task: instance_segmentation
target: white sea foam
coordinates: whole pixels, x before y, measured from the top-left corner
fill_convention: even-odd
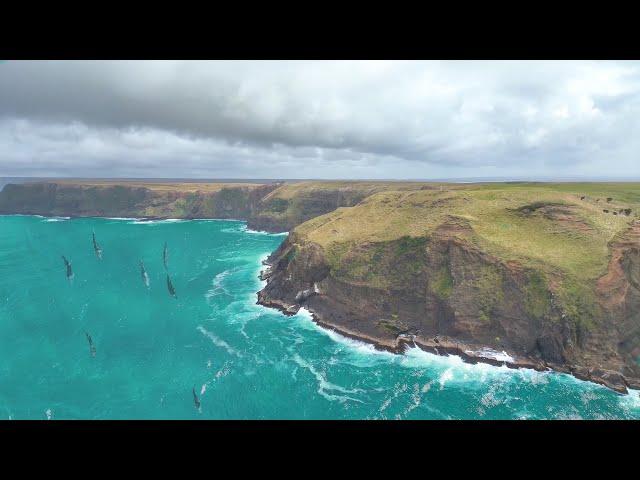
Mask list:
[[[373,344],[347,337],[332,329],[323,327],[314,322],[312,315],[306,308],[301,307],[295,318],[300,319],[300,325],[309,330],[315,330],[320,332],[327,336],[336,343],[349,347],[352,351],[363,354],[385,356],[391,359],[395,357],[393,353],[386,351],[376,349]]]
[[[476,364],[467,363],[459,355],[437,355],[423,350],[417,347],[407,347],[404,353],[402,364],[411,367],[427,367],[432,365],[436,365],[445,368],[453,367],[456,370],[466,370],[470,372],[485,373],[500,375],[506,374],[511,375],[515,375],[521,371],[538,373],[529,369],[518,370],[509,368],[505,366],[495,366],[485,363],[480,362]]]
[[[135,225],[142,224],[156,224],[160,222],[153,220],[138,219],[134,219],[131,221],[127,223],[132,224],[137,224]]]
[[[632,411],[636,414],[640,411],[640,390],[635,390],[629,389],[627,394],[619,396],[619,403],[625,410]]]
[[[379,409],[379,412],[382,414],[391,404],[393,400],[397,399],[398,396],[406,391],[409,386],[405,383],[401,383],[403,384],[398,383],[393,386],[392,391],[392,395],[384,400]]]
[[[244,233],[261,235],[280,236],[284,236],[288,235],[289,232],[285,232],[273,233],[265,231],[257,230],[255,230],[248,228],[246,224],[245,224],[240,227],[239,231],[243,232]]]
[[[397,364],[413,369],[426,369],[432,371],[441,372],[437,380],[442,391],[449,384],[464,384],[466,389],[482,389],[486,382],[507,381],[511,379],[540,384],[546,383],[548,373],[535,371],[530,369],[512,369],[506,366],[495,366],[484,363],[471,364],[466,362],[459,356],[454,355],[442,356],[423,351],[418,347],[408,347],[403,354]]]
[[[229,364],[229,362],[225,362],[222,368],[216,372],[215,378],[218,379],[223,377],[229,374],[231,370]]]
[[[70,219],[70,217],[49,217],[44,219],[44,222],[57,222],[66,221]]]
[[[417,384],[415,384],[411,396],[412,401],[404,411],[403,414],[405,418],[411,411],[412,411],[420,406],[422,400],[420,386]]]
[[[45,412],[47,419],[47,420],[51,420],[53,416],[53,413],[51,409],[47,409]]]
[[[224,271],[215,275],[211,283],[212,287],[205,293],[205,296],[208,300],[222,293],[229,293],[225,288],[222,283],[225,278],[231,273],[231,270],[224,270]]]
[[[535,376],[541,373],[528,369],[514,370],[504,366],[499,367],[483,363],[474,364],[466,363],[460,356],[454,355],[443,356],[425,351],[416,346],[406,348],[404,354],[399,356],[391,352],[377,349],[370,343],[346,337],[334,330],[323,327],[314,322],[311,313],[302,306],[296,316],[300,320],[300,325],[307,329],[315,329],[323,333],[337,343],[347,346],[353,351],[365,355],[376,355],[386,357],[391,360],[398,359],[400,364],[412,368],[444,368],[446,375],[443,379],[442,385],[452,379],[457,369],[464,369],[465,373],[461,380],[471,377],[479,380],[484,381],[487,375],[512,375],[519,371],[524,375]],[[513,358],[504,352],[499,352],[486,348],[479,351],[483,356],[501,361],[513,361]],[[543,379],[538,383],[544,383]]]
[[[197,330],[212,341],[213,344],[221,348],[224,348],[229,354],[241,357],[241,355],[238,351],[233,348],[225,341],[216,336],[215,334],[207,330],[202,326],[198,326]]]
[[[334,384],[328,381],[325,374],[316,370],[312,365],[297,354],[293,354],[293,359],[298,365],[310,371],[316,379],[318,383],[318,387],[317,392],[328,400],[343,403],[347,401],[353,401],[361,403],[365,403],[361,400],[347,395],[342,395],[331,393],[332,392],[339,392],[343,394],[352,394],[364,392],[362,389],[348,389],[339,385]]]
[[[170,218],[166,219],[135,219],[128,224],[144,224],[153,225],[171,223],[178,223],[190,221],[187,219],[181,219]]]
[[[505,396],[500,394],[497,389],[496,385],[492,385],[486,393],[481,397],[480,402],[485,408],[491,408],[497,406],[505,402]]]
[[[513,357],[507,354],[505,351],[499,352],[495,350],[486,347],[476,351],[470,350],[465,351],[468,354],[473,355],[485,358],[492,359],[499,361],[504,361],[512,363],[515,361]]]
[[[454,378],[453,369],[453,367],[451,367],[447,369],[440,375],[439,379],[440,389],[442,391],[446,383]]]
[[[480,385],[487,377],[520,375],[522,379],[535,384],[543,384],[548,381],[546,372],[539,372],[529,369],[511,369],[505,366],[496,366],[480,362],[476,364],[467,363],[459,355],[450,355],[444,356],[424,351],[416,346],[406,348],[403,355],[397,355],[387,351],[376,349],[372,344],[346,337],[333,330],[325,328],[315,323],[310,312],[302,306],[296,316],[300,321],[299,325],[307,329],[317,329],[336,342],[348,347],[353,351],[366,355],[371,354],[385,356],[391,359],[398,359],[399,364],[411,368],[435,368],[444,370],[440,378],[441,389],[450,381],[456,382],[460,381],[477,380],[476,384]],[[484,348],[472,353],[501,361],[514,362],[513,358],[505,352],[499,352],[488,348]],[[459,377],[455,373],[461,370]]]

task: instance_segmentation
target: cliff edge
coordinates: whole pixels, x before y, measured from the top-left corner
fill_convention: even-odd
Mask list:
[[[312,312],[317,322],[348,335],[370,341],[381,347],[400,352],[409,343],[437,353],[455,353],[470,361],[539,369],[552,369],[603,384],[621,393],[640,386],[640,223],[637,214],[640,190],[636,184],[605,185],[595,184],[492,184],[398,192],[390,191],[373,194],[352,208],[341,208],[300,225],[268,260],[262,276],[268,283],[258,295],[260,303],[294,314],[302,305]]]

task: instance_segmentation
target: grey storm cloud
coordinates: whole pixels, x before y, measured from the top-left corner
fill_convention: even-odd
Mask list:
[[[422,178],[465,176],[640,175],[637,154],[640,143],[640,62],[533,61],[522,62],[454,61],[10,61],[0,64],[0,175],[239,177],[300,178]]]

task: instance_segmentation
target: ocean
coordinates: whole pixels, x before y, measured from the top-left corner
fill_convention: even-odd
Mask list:
[[[556,373],[466,364],[456,356],[441,357],[413,348],[398,356],[318,327],[304,310],[291,318],[256,304],[261,262],[286,236],[249,231],[244,222],[207,220],[68,219],[31,216],[0,216],[0,419],[536,419],[613,419],[640,418],[640,398],[637,391],[621,396],[601,386]],[[163,254],[165,241],[168,249],[167,268],[177,297],[169,296]],[[67,278],[63,255],[70,261],[74,278]],[[93,231],[103,254],[97,258],[92,242]],[[139,262],[144,263],[150,285],[145,285]],[[92,356],[88,334],[95,350]]]

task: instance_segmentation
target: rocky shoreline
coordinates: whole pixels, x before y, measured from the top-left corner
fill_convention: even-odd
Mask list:
[[[623,376],[615,372],[604,370],[572,367],[527,357],[510,352],[496,352],[486,345],[472,344],[460,341],[444,336],[438,335],[428,338],[416,335],[400,334],[393,339],[386,339],[354,331],[346,327],[329,321],[305,302],[305,299],[295,303],[289,303],[280,299],[269,297],[264,288],[257,292],[257,304],[277,310],[287,316],[296,315],[302,307],[308,311],[313,322],[322,327],[336,332],[345,337],[373,345],[376,349],[397,354],[404,354],[407,347],[416,347],[426,352],[443,356],[457,355],[465,362],[471,364],[483,363],[498,367],[504,366],[513,369],[530,369],[541,372],[546,371],[552,371],[571,375],[580,380],[592,382],[606,387],[619,394],[629,394],[628,387],[632,387]],[[268,283],[272,276],[273,264],[267,259],[261,263],[269,268],[260,272],[259,279]],[[501,353],[503,358],[496,358],[496,353]]]

